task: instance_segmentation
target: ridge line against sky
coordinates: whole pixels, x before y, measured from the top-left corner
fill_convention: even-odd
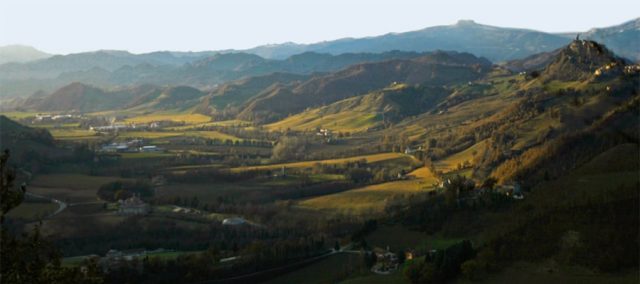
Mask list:
[[[454,24],[461,19],[471,19],[481,24],[499,27],[528,29],[554,33],[569,32],[584,32],[590,29],[612,26],[637,18],[640,10],[640,1],[608,0],[604,5],[602,1],[556,1],[546,0],[521,2],[492,0],[488,1],[419,1],[407,0],[385,1],[340,1],[336,0],[314,1],[279,0],[275,1],[227,0],[216,1],[194,0],[171,1],[165,0],[113,0],[109,1],[81,0],[18,0],[0,0],[0,46],[15,44],[30,45],[49,53],[64,54],[101,50],[125,50],[135,53],[142,53],[165,50],[175,51],[238,50],[264,45],[291,42],[306,44],[345,38],[358,38],[418,30],[428,27]]]

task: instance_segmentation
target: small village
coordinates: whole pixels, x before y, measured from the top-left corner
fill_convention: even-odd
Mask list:
[[[144,153],[157,152],[162,152],[165,150],[155,145],[144,145],[143,140],[134,139],[129,141],[123,142],[114,142],[110,144],[106,144],[101,146],[99,150],[100,153],[136,153],[140,152]]]

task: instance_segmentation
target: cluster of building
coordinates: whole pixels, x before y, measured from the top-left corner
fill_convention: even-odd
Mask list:
[[[328,129],[322,128],[318,130],[316,134],[317,136],[330,137],[332,136],[332,131]]]
[[[113,123],[109,125],[99,126],[90,126],[89,129],[90,130],[98,132],[114,132],[122,130],[143,130],[151,128],[157,128],[157,125],[156,127],[152,127],[153,124],[135,124],[131,123],[117,122],[118,123]]]
[[[176,206],[175,207],[172,211],[173,213],[190,214],[199,214],[202,212],[196,209],[182,207]]]
[[[322,128],[320,129],[318,129],[316,133],[316,136],[321,137],[323,140],[324,138],[325,143],[332,143],[335,141],[333,133],[330,129]]]
[[[389,274],[398,269],[399,263],[398,255],[389,251],[389,247],[388,246],[386,250],[374,249],[374,253],[376,254],[376,263],[372,266],[371,271],[375,273],[384,275]]]
[[[36,114],[35,118],[33,122],[35,123],[52,122],[60,122],[65,121],[76,120],[82,118],[82,116],[81,115],[69,114]]]
[[[495,189],[499,192],[518,200],[524,199],[524,195],[521,187],[519,183],[512,183],[514,184],[504,185],[499,186]]]
[[[92,255],[87,258],[90,259],[94,259],[97,263],[104,273],[108,273],[109,271],[113,271],[123,267],[131,267],[131,265],[135,263],[138,271],[143,271],[143,263],[141,260],[149,254],[161,253],[167,251],[161,248],[153,251],[148,251],[144,249],[118,250],[112,249],[107,252],[103,258],[97,255]]]
[[[627,74],[636,74],[640,73],[640,64],[636,64],[632,65],[629,65],[625,66],[624,71]]]
[[[524,194],[521,186],[518,182],[514,182],[509,184],[499,185],[492,189],[481,187],[469,192],[465,194],[458,192],[458,201],[461,201],[471,199],[476,199],[483,195],[487,193],[494,192],[500,193],[518,200],[524,199]],[[446,187],[451,184],[451,179],[446,179],[441,182],[438,186],[438,190],[445,190]],[[466,180],[466,187],[474,187],[474,182],[471,180]]]
[[[227,218],[222,221],[222,225],[231,226],[236,226],[240,225],[247,224],[247,221],[244,219],[240,217],[229,217],[231,218]]]
[[[613,62],[606,64],[598,68],[594,71],[594,75],[597,77],[602,77],[606,75],[617,75],[621,73],[626,73],[628,69],[626,68],[621,68],[620,63],[616,62]]]
[[[114,122],[109,125],[97,126],[90,126],[89,129],[94,131],[101,132],[114,132],[122,130],[140,130],[155,129],[163,127],[172,125],[172,122],[168,121],[155,121],[148,123],[141,123],[137,124],[133,123],[118,122]]]
[[[410,155],[411,155],[415,154],[419,152],[423,152],[424,151],[422,146],[420,146],[416,148],[412,148],[411,146],[407,146],[405,149],[404,153]]]
[[[144,145],[142,140],[135,139],[126,142],[114,143],[109,144],[101,146],[100,152],[107,153],[125,153],[146,152],[159,152],[163,151],[163,149],[154,145]]]

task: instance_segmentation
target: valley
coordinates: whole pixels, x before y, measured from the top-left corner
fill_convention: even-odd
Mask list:
[[[239,52],[155,53],[133,55],[115,51],[62,55],[0,65],[0,148],[10,150],[3,156],[2,175],[9,171],[13,187],[6,191],[21,196],[12,211],[1,216],[10,232],[37,232],[59,250],[62,267],[97,277],[106,283],[452,283],[523,281],[636,283],[638,263],[639,157],[640,74],[637,53],[599,28],[586,36],[610,41],[613,48],[596,41],[516,29],[503,29],[462,21],[455,25],[384,36],[386,47],[374,37],[296,46],[297,53],[267,45]],[[520,39],[497,49],[483,48],[488,36]],[[417,34],[427,35],[410,41],[420,49],[396,50]],[[427,39],[437,36],[446,44],[434,47]]]

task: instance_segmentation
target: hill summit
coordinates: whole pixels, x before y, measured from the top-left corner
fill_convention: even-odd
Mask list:
[[[591,40],[582,40],[576,39],[564,48],[562,48],[552,61],[545,69],[542,75],[545,80],[549,80],[571,81],[589,79],[593,74],[600,73],[596,71],[603,68],[612,71],[621,71],[626,62],[615,55],[603,45]]]

